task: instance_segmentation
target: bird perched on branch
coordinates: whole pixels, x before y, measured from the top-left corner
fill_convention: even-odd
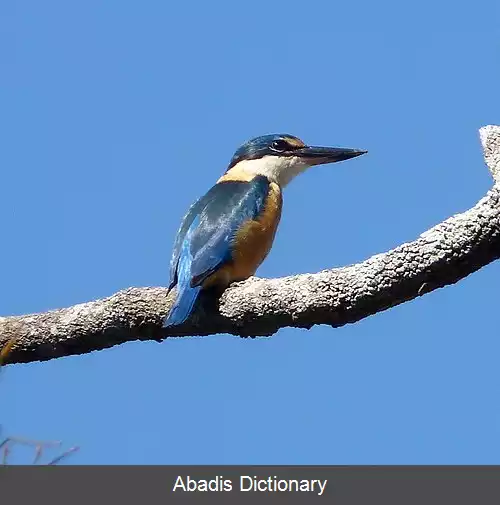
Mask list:
[[[254,138],[239,147],[232,158],[226,171],[209,191],[192,205],[183,219],[175,240],[171,262],[169,291],[175,287],[177,291],[174,303],[162,326],[169,327],[181,324],[188,318],[201,291],[214,286],[224,290],[231,282],[243,280],[253,275],[270,251],[281,216],[282,204],[282,190],[293,178],[311,166],[342,161],[365,154],[364,150],[331,147],[311,147],[297,137],[286,134],[273,134]]]

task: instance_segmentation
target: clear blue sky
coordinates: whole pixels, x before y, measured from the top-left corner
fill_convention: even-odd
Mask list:
[[[40,312],[107,296],[125,287],[167,285],[170,252],[179,221],[191,202],[212,186],[241,142],[264,133],[289,132],[311,143],[369,149],[369,154],[354,161],[312,169],[286,188],[283,219],[272,252],[257,274],[274,277],[352,264],[411,240],[436,223],[475,204],[493,184],[483,160],[477,131],[482,125],[500,122],[498,104],[500,33],[498,2],[417,2],[332,1],[172,2],[27,0],[2,2],[0,9],[0,121],[2,184],[0,207],[2,225],[0,315]],[[455,285],[343,328],[284,329],[272,338],[246,340],[226,335],[129,344],[103,351],[45,362],[8,367],[0,377],[2,434],[57,440],[82,447],[66,464],[248,463],[301,464],[500,463],[500,340],[497,327],[499,266],[497,262]],[[28,461],[24,452],[12,461]]]

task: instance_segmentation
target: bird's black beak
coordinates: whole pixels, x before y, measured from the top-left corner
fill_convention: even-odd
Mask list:
[[[365,150],[331,147],[324,147],[306,146],[306,147],[295,150],[293,154],[302,158],[312,165],[331,163],[337,162],[354,158],[367,153],[367,151]]]

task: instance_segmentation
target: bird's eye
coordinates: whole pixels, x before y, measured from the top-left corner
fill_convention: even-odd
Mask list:
[[[285,151],[290,148],[289,147],[288,143],[284,140],[283,139],[279,139],[272,142],[271,147],[274,151],[281,152]]]

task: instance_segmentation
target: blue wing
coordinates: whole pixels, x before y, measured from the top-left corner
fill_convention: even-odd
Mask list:
[[[175,286],[178,280],[178,273],[177,271],[179,259],[184,241],[189,230],[194,221],[209,201],[209,196],[212,188],[206,195],[199,199],[193,204],[192,204],[182,221],[179,229],[177,233],[173,248],[173,251],[170,264],[170,281],[169,290]]]
[[[231,259],[231,243],[237,231],[245,221],[257,218],[264,208],[269,190],[269,181],[264,176],[257,176],[251,182],[233,181],[225,181],[214,186],[201,198],[193,204],[184,218],[175,241],[171,262],[171,281],[169,290],[177,284],[179,293],[170,314],[164,322],[164,326],[179,324],[189,316],[203,281],[224,264]]]

